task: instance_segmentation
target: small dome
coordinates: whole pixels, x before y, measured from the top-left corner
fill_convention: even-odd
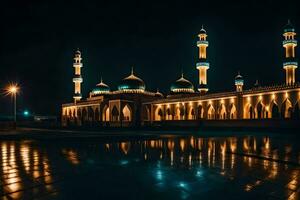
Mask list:
[[[158,88],[155,94],[156,97],[163,97],[163,94],[160,92],[159,92]]]
[[[145,91],[145,84],[143,80],[136,76],[135,77],[134,73],[132,69],[131,75],[123,79],[118,87],[118,90],[123,92],[134,93],[141,93]]]
[[[97,87],[93,89],[92,92],[94,95],[101,94],[107,94],[111,91],[110,90],[109,86],[102,81],[102,77],[101,80],[101,82],[95,86]]]
[[[235,78],[235,83],[236,85],[241,84],[245,83],[244,82],[243,78],[240,74],[239,72],[238,74]]]
[[[206,30],[203,28],[203,24],[202,27],[199,33],[200,34],[206,34]]]
[[[81,55],[81,53],[79,49],[77,49],[75,53],[77,55]]]
[[[295,31],[294,27],[291,23],[289,19],[288,22],[284,27],[284,33],[289,32],[295,32]]]
[[[170,90],[172,91],[170,92],[177,93],[194,93],[194,87],[192,83],[188,80],[183,77],[183,73],[181,77],[181,78],[176,81],[176,82],[172,84]]]

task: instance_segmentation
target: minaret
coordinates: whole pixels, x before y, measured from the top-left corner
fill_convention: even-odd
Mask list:
[[[296,33],[294,28],[290,22],[289,20],[288,23],[284,28],[284,32],[283,35],[284,37],[283,46],[285,49],[285,54],[283,66],[286,72],[286,85],[293,85],[295,82],[295,70],[298,66],[297,59],[296,61],[295,54],[295,48],[297,45],[297,40],[295,39]]]
[[[206,41],[207,35],[205,30],[202,25],[202,27],[198,36],[199,38],[198,42],[197,40],[197,45],[199,49],[199,61],[196,65],[196,66],[199,71],[199,84],[198,89],[200,93],[200,94],[204,94],[208,91],[207,82],[207,71],[209,68],[209,62],[207,62],[207,50],[206,50],[209,44],[207,40]]]
[[[73,79],[74,85],[74,97],[73,95],[74,101],[75,103],[81,99],[82,98],[81,91],[81,84],[83,81],[82,77],[81,76],[81,72],[82,64],[81,59],[82,61],[81,55],[81,51],[80,53],[79,48],[75,53],[74,61],[73,66],[75,70],[75,74]]]
[[[238,72],[238,74],[235,78],[235,79],[236,92],[242,92],[243,90],[244,81],[242,75],[241,77],[240,72]]]

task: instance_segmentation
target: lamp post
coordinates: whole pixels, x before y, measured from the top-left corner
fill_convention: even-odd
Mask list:
[[[14,104],[14,128],[16,128],[16,120],[17,122],[16,113],[16,101],[17,101],[16,97],[19,89],[17,85],[12,85],[10,86],[9,86],[7,90],[8,94],[11,94],[13,98]]]

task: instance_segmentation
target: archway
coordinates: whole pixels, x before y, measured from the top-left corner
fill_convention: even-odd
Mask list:
[[[284,118],[290,118],[292,117],[293,109],[291,101],[288,99],[286,99],[283,103],[281,109],[281,116]]]
[[[188,116],[188,120],[194,120],[195,118],[195,112],[193,108],[194,107],[190,107],[189,109]]]
[[[219,110],[219,118],[222,119],[226,119],[226,114],[227,114],[225,105],[223,104],[221,104],[221,106]]]
[[[102,120],[103,122],[107,122],[110,121],[110,115],[109,108],[106,104],[104,108],[103,107],[102,116]]]
[[[198,118],[201,119],[204,117],[204,111],[202,105],[199,105],[198,108]]]
[[[257,118],[260,119],[264,118],[264,113],[265,111],[264,106],[261,102],[261,101],[257,104],[256,108],[257,114]]]
[[[185,109],[182,105],[179,109],[180,114],[179,112],[180,116],[180,120],[184,120],[185,113]]]
[[[210,119],[215,119],[215,110],[212,105],[210,105],[208,111],[208,113],[207,118]]]
[[[179,106],[177,106],[175,112],[175,120],[180,120],[180,110]]]
[[[162,119],[162,115],[163,115],[162,111],[160,107],[158,107],[155,112],[155,119],[153,120],[157,121],[161,121]]]
[[[123,121],[130,121],[128,122],[132,121],[132,114],[131,109],[127,103],[123,108],[122,111],[123,117]]]
[[[237,119],[237,110],[235,105],[233,104],[231,104],[230,115],[230,119]]]
[[[112,121],[119,121],[119,112],[116,106],[113,106],[112,113],[111,111],[112,115]]]
[[[170,108],[167,108],[166,113],[166,120],[172,120],[172,114]]]
[[[254,119],[255,117],[255,113],[252,105],[250,103],[246,105],[244,111],[244,117],[247,119]]]
[[[278,119],[279,117],[279,108],[276,102],[273,101],[272,104],[271,113],[271,117],[274,119]]]
[[[148,107],[149,106],[143,106],[143,117],[144,121],[149,121],[150,119],[150,111]]]

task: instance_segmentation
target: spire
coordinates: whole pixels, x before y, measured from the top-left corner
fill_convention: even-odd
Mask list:
[[[134,75],[134,67],[132,65],[131,70],[131,75]]]
[[[181,78],[184,78],[183,68],[181,68]]]
[[[100,79],[100,83],[103,83],[103,80],[101,75]]]

